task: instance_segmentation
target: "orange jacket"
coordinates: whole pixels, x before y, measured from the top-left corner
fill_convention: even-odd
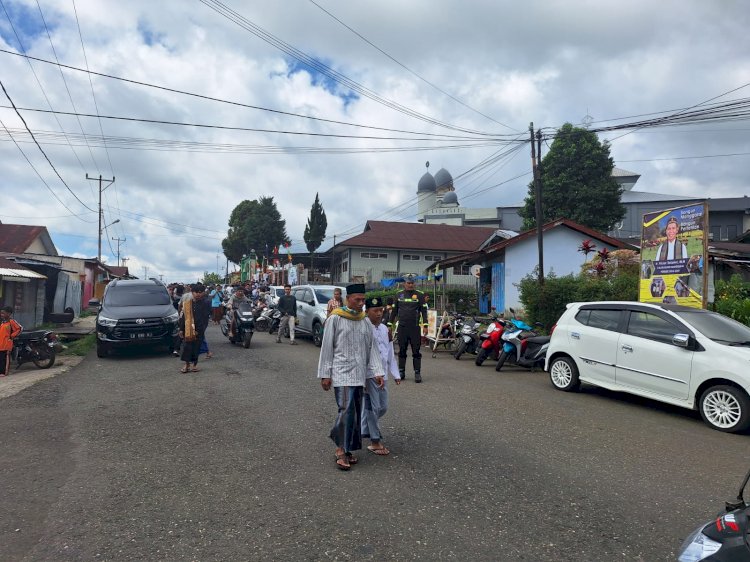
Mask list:
[[[22,331],[21,325],[13,319],[11,318],[4,322],[0,323],[0,351],[10,351],[13,347],[13,338],[17,337]]]

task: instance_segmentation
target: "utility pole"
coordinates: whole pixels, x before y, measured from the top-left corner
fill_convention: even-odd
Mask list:
[[[112,241],[113,240],[117,241],[117,252],[118,268],[120,265],[120,244],[122,241],[122,243],[126,242],[126,238],[121,239],[118,237],[112,237]]]
[[[533,177],[535,192],[535,209],[538,251],[538,280],[540,285],[544,284],[543,242],[543,223],[541,181],[538,163],[533,123],[531,121],[529,130],[530,130],[531,153]],[[539,148],[539,152],[541,152],[541,133],[537,131],[537,137]]]
[[[144,272],[144,279],[148,279],[148,275],[147,274],[148,268],[147,266],[143,266]]]
[[[101,174],[98,178],[89,177],[88,173],[85,176],[88,181],[98,181],[99,186],[98,189],[98,215],[99,219],[98,224],[99,229],[98,232],[98,250],[97,259],[99,264],[101,264],[101,249],[102,241],[103,221],[102,198],[102,193],[115,182],[115,176],[110,180],[104,180]],[[104,181],[110,182],[106,186],[102,187]]]
[[[331,283],[334,283],[335,265],[335,250],[334,250],[336,243],[336,236],[334,233],[333,238],[333,245],[331,249],[332,256],[331,259],[331,273],[330,275]]]

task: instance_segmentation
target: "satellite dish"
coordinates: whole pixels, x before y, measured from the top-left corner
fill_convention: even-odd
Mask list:
[[[474,264],[470,269],[471,274],[474,276],[478,278],[480,276],[481,266],[477,264]]]

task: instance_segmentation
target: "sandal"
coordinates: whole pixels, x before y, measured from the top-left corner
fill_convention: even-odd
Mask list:
[[[366,448],[372,453],[381,456],[385,456],[390,454],[390,451],[384,446],[378,447],[374,447],[371,445]]]
[[[196,366],[194,366],[191,368],[191,372],[199,372],[201,369]]]
[[[189,369],[186,367],[182,367],[180,370],[180,372],[184,374],[189,372]]]
[[[345,453],[348,461],[350,465],[354,465],[358,463],[358,458],[351,453]]]
[[[349,461],[344,453],[340,454],[336,454],[335,456],[337,468],[341,470],[346,471],[350,470],[351,466]]]

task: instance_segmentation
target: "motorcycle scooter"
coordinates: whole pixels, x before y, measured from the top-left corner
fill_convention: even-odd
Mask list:
[[[724,511],[719,513],[715,520],[711,520],[703,524],[690,534],[681,545],[677,560],[681,562],[697,562],[705,560],[720,562],[736,562],[750,560],[750,547],[747,542],[747,538],[750,531],[750,507],[744,498],[744,491],[750,479],[750,470],[743,479],[736,500],[726,502]]]
[[[243,302],[238,305],[238,308],[233,310],[229,309],[220,323],[220,328],[224,336],[229,339],[230,343],[241,343],[245,349],[250,347],[251,342],[254,331],[254,321],[252,305],[248,302]],[[234,336],[231,338],[229,332],[231,320],[234,317],[235,322],[234,327]]]
[[[475,360],[476,366],[481,366],[488,357],[492,356],[494,360],[498,359],[501,352],[502,344],[501,337],[505,328],[505,322],[497,315],[488,326],[485,332],[480,335],[481,342],[481,348]]]
[[[56,358],[56,352],[63,348],[54,332],[49,330],[36,330],[38,331],[23,332],[13,340],[13,349],[10,356],[16,361],[18,367],[27,362],[33,362],[36,367],[43,369],[49,368],[54,365]]]
[[[470,320],[466,320],[458,332],[459,345],[453,355],[456,360],[459,360],[464,353],[472,353],[476,354],[479,348],[479,335],[478,335],[480,323],[473,318]]]
[[[516,318],[514,309],[510,309],[513,318],[507,324],[502,336],[503,344],[503,349],[498,359],[495,370],[499,372],[507,360],[519,366],[534,369],[538,367],[543,369],[547,350],[549,346],[550,336],[537,336],[532,327]]]

